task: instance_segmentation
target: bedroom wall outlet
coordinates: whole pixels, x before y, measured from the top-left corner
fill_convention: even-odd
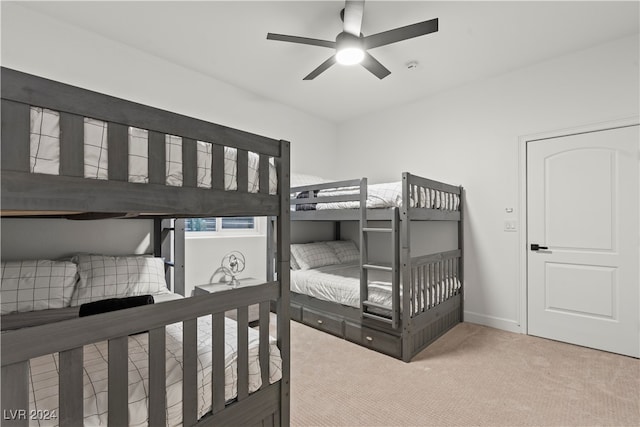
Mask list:
[[[510,232],[514,232],[517,231],[517,221],[513,220],[506,220],[504,223],[504,231]]]

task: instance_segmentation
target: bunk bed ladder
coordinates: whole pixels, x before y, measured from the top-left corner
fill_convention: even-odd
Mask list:
[[[399,250],[400,246],[399,231],[399,217],[398,208],[390,208],[392,211],[390,228],[376,227],[369,227],[367,222],[366,213],[366,209],[363,209],[364,213],[361,218],[361,304],[363,317],[384,322],[390,324],[393,329],[399,328],[400,310],[400,302],[399,285],[400,281],[399,260],[400,255]],[[391,307],[373,302],[368,300],[368,286],[369,282],[368,275],[368,270],[374,270],[385,271],[391,273],[392,295],[392,302]],[[368,233],[382,233],[391,235],[391,265],[383,265],[371,263],[368,258]],[[376,310],[376,312],[370,312],[371,309]]]

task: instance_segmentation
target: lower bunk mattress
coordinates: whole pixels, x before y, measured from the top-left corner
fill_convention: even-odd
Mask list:
[[[360,307],[360,264],[356,262],[335,264],[309,269],[291,271],[291,291],[327,301],[358,308]],[[389,279],[389,273],[381,271],[369,271],[368,300],[375,303],[391,308],[392,304],[392,285]],[[459,280],[455,277],[449,277],[427,288],[426,292],[422,294],[423,300],[421,306],[428,306],[430,301],[443,301],[458,293],[461,286]]]
[[[102,342],[84,346],[84,424],[92,426],[107,425],[108,391],[108,342]],[[148,332],[128,337],[129,417],[129,426],[148,426],[148,363]],[[182,322],[166,326],[166,412],[167,425],[174,426],[182,425]],[[58,413],[58,354],[52,354],[32,359],[30,365],[30,410],[48,411],[49,415]],[[212,363],[211,316],[198,317],[198,359],[197,376],[198,386],[197,397],[198,419],[212,409]],[[225,317],[225,397],[228,402],[237,396],[237,322]],[[249,393],[259,390],[261,384],[261,375],[259,361],[259,332],[249,328]],[[282,377],[282,359],[274,338],[270,337],[269,349],[270,355],[269,382],[274,383]],[[33,420],[31,425],[57,425],[57,419]]]

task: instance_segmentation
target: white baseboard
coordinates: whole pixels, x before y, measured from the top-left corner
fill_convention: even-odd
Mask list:
[[[523,327],[517,321],[510,319],[506,319],[479,313],[464,311],[464,321],[466,322],[478,324],[515,333],[526,333]]]

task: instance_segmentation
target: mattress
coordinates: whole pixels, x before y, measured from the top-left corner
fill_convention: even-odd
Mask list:
[[[84,425],[107,425],[108,345],[106,341],[84,346]],[[130,336],[128,340],[129,356],[129,426],[146,426],[148,422],[148,332]],[[173,426],[182,425],[182,322],[166,326],[166,373],[167,425]],[[46,410],[49,414],[58,413],[58,354],[52,354],[32,359],[30,365],[30,381],[29,386],[30,410]],[[211,411],[212,399],[212,377],[211,315],[198,318],[197,327],[198,333],[197,398],[198,418]],[[237,322],[225,317],[225,397],[227,401],[237,397]],[[259,360],[259,331],[249,328],[249,392],[256,391],[261,385],[261,376]],[[269,380],[272,384],[280,379],[282,362],[275,338],[269,337],[270,365]],[[31,420],[32,425],[57,425],[57,419],[45,420]],[[159,302],[176,298],[167,294],[153,298]]]
[[[305,270],[291,270],[291,291],[323,300],[357,308],[360,308],[360,266],[358,262],[331,265]],[[368,293],[368,300],[375,303],[391,308],[392,304],[392,287],[389,273],[371,269],[368,273],[369,278]],[[456,294],[460,287],[460,283],[457,278],[448,278],[429,289],[423,296],[424,300],[421,306],[425,306],[424,301],[432,301],[430,293],[434,293],[435,301],[443,301]]]
[[[459,206],[459,197],[458,195],[432,189],[424,188],[414,189],[410,195],[410,202],[412,207],[447,210],[454,211],[458,210]],[[402,181],[388,183],[374,184],[367,185],[367,200],[366,205],[368,209],[379,208],[402,207]],[[360,205],[359,201],[346,201],[344,202],[319,202],[316,204],[305,204],[295,210],[359,209]],[[343,188],[320,190],[316,192],[316,197],[320,199],[323,197],[335,196],[354,195],[359,193],[359,187],[343,187]],[[305,192],[295,196],[300,198],[307,197]]]
[[[60,116],[58,112],[38,107],[31,107],[30,120],[30,172],[58,175],[60,168]],[[106,122],[90,118],[84,118],[84,178],[108,180],[108,127]],[[128,181],[134,183],[149,183],[148,158],[148,130],[128,127]],[[182,148],[182,137],[165,134],[165,165],[166,185],[175,186],[182,186],[183,181]],[[209,142],[197,141],[197,186],[201,188],[211,188],[212,160],[212,146]],[[237,149],[230,147],[224,147],[224,186],[227,191],[237,191]],[[259,154],[252,152],[248,152],[248,192],[257,193],[259,188]],[[273,158],[271,158],[269,165],[269,194],[277,194],[277,175]]]
[[[354,307],[360,307],[360,266],[358,262],[330,265],[304,270],[291,270],[291,291],[324,300]],[[388,274],[380,271],[369,271],[369,301],[391,307],[391,285]]]

